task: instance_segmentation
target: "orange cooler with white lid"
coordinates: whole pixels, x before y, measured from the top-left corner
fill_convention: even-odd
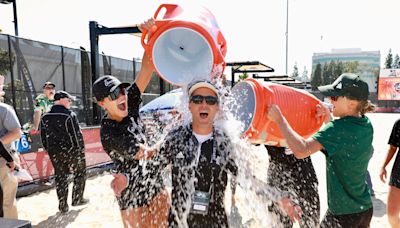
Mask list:
[[[210,79],[215,74],[222,74],[225,64],[224,59],[227,49],[225,39],[219,28],[214,16],[208,9],[198,6],[193,6],[185,8],[175,4],[163,4],[159,6],[154,15],[155,23],[157,28],[146,41],[145,39],[148,31],[143,31],[142,38],[142,45],[151,56],[151,60],[158,74],[165,80],[175,85],[181,86],[189,83],[196,79]]]
[[[244,124],[243,133],[247,137],[250,142],[257,144],[264,144],[276,146],[287,146],[286,141],[276,123],[268,118],[268,106],[271,104],[277,104],[285,117],[293,129],[300,135],[306,138],[310,136],[319,130],[323,123],[323,118],[315,118],[317,105],[322,103],[316,97],[306,91],[278,84],[260,81],[253,79],[247,79],[236,84],[232,89],[232,95],[234,100],[230,106],[231,111],[236,118]]]

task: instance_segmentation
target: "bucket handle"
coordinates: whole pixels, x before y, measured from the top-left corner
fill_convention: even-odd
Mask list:
[[[156,11],[154,15],[154,19],[157,20],[158,15],[161,10],[161,9],[165,8],[166,10],[166,14],[165,12],[164,16],[169,14],[171,12],[178,8],[181,8],[176,4],[161,4]]]
[[[166,9],[164,16],[170,14],[170,13],[178,8],[179,8],[181,12],[183,10],[176,4],[161,4],[157,9],[153,17],[155,21],[155,27],[154,31],[152,28],[152,32],[154,35],[154,32],[164,24],[170,21],[170,19],[157,19],[158,16],[161,10],[164,8]],[[143,47],[145,50],[149,50],[150,48],[150,46],[145,41],[146,35],[147,37],[148,31],[144,29],[143,28],[141,39],[141,43]],[[151,40],[149,36],[147,40]]]

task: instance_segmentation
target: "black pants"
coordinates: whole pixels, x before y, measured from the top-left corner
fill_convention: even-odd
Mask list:
[[[267,177],[267,183],[271,186],[273,186],[283,191],[289,192],[301,208],[303,212],[300,222],[300,227],[317,227],[319,223],[320,213],[320,204],[318,192],[318,182],[314,168],[311,160],[309,157],[304,159],[297,159],[292,155],[288,155],[284,154],[285,148],[266,146],[267,149],[270,156]],[[289,217],[283,214],[277,203],[273,203],[268,206],[269,211],[273,213],[278,221],[286,228],[294,226]]]
[[[74,176],[73,183],[74,183],[73,187],[72,198],[72,203],[76,203],[83,199],[83,195],[85,186],[86,176],[86,165],[84,152],[80,152],[71,154],[66,152],[59,152],[49,151],[48,153],[53,165],[55,172],[55,178],[57,195],[59,200],[60,205],[67,205],[68,191],[68,177],[72,169]]]
[[[328,210],[325,215],[324,219],[321,222],[320,228],[368,228],[373,214],[373,208],[368,209],[368,210],[358,213],[342,215],[334,215]]]

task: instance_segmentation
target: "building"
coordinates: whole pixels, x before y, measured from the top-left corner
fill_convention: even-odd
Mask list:
[[[366,81],[369,85],[370,92],[377,93],[377,82],[379,74],[380,66],[380,51],[363,51],[358,48],[353,48],[351,49],[332,49],[331,52],[319,53],[314,53],[312,59],[312,71],[313,73],[318,63],[319,63],[323,66],[324,64],[328,64],[332,61],[340,61],[344,63],[349,62],[358,62],[358,66],[355,72],[351,72],[358,74],[362,79]]]

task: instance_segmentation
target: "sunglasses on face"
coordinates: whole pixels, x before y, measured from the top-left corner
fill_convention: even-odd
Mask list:
[[[337,101],[339,97],[340,96],[331,96],[329,97],[331,101]]]
[[[43,89],[50,90],[54,90],[55,88],[56,87],[48,86],[50,87],[46,87]]]
[[[116,89],[111,92],[110,92],[109,97],[111,100],[115,100],[119,97],[120,93],[121,95],[125,95],[126,94],[126,90],[125,88],[117,87]]]
[[[218,98],[214,96],[207,96],[197,95],[193,95],[195,96],[191,96],[190,101],[191,101],[196,104],[200,104],[205,100],[208,105],[216,105],[214,104],[218,103]]]

